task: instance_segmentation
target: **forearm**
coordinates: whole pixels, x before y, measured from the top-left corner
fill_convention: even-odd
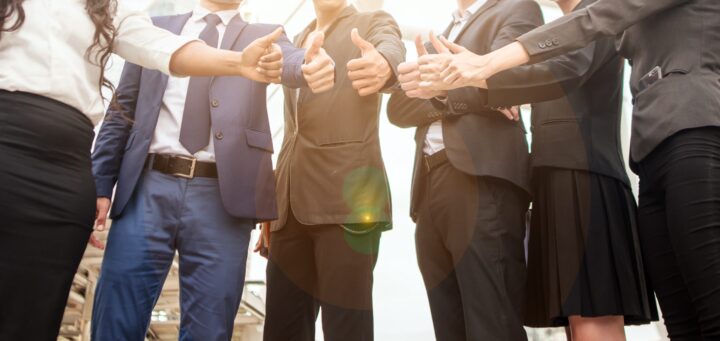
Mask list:
[[[132,126],[129,119],[121,114],[109,112],[102,126],[97,139],[95,149],[92,154],[92,169],[94,178],[96,185],[96,193],[98,197],[106,197],[110,198],[119,173],[121,164]]]
[[[175,52],[172,56],[170,62],[170,70],[172,74],[180,76],[245,76],[242,67],[241,69],[242,52],[224,50],[212,48],[202,42],[196,41],[187,44]]]
[[[514,56],[506,55],[514,58],[509,62],[510,66],[499,63],[498,68],[501,70],[530,61],[535,63],[578,49],[603,36],[614,36],[625,30],[636,23],[652,15],[682,5],[690,0],[599,0],[592,5],[561,18],[553,22],[540,27],[518,38],[519,43],[512,43]],[[518,51],[521,47],[523,52]]]
[[[488,105],[492,107],[501,107],[521,104],[542,102],[559,98],[580,87],[593,72],[596,47],[596,43],[592,43],[585,48],[533,65],[519,66],[499,73],[487,80],[488,96]],[[614,47],[610,48],[614,51]],[[598,63],[602,63],[601,59]]]
[[[413,98],[407,97],[403,91],[397,90],[391,95],[387,108],[388,117],[391,123],[399,127],[404,128],[418,127],[428,125],[442,117],[444,113],[433,106],[429,100]]]

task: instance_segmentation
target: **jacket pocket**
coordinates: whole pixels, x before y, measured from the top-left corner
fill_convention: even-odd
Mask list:
[[[322,140],[318,141],[318,145],[324,147],[331,147],[342,146],[344,145],[361,143],[364,141],[362,139],[356,138],[340,138],[336,139],[332,139]]]
[[[542,126],[547,126],[552,125],[565,124],[578,123],[578,120],[573,118],[555,118],[553,119],[548,119],[540,122],[541,127]]]
[[[274,152],[273,145],[272,137],[270,133],[263,132],[257,131],[250,129],[245,129],[246,137],[246,141],[248,146],[256,148],[272,153]]]

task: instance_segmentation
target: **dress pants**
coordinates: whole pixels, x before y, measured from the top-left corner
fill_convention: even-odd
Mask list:
[[[458,170],[446,162],[421,177],[425,181],[424,196],[420,203],[417,219],[416,240],[418,262],[427,291],[437,341],[486,340],[508,341],[527,340],[522,320],[524,303],[525,267],[524,239],[526,228],[527,196],[512,184],[498,179],[468,175]]]
[[[44,97],[25,93],[0,91],[0,341],[56,341],[71,285],[92,230],[95,212],[95,188],[91,170],[90,152],[93,136],[92,124],[86,116],[69,106]]]
[[[315,323],[318,311],[321,307],[324,337],[325,341],[373,341],[373,317],[372,304],[373,270],[376,263],[381,232],[377,228],[363,233],[353,232],[339,225],[321,225],[311,226],[300,224],[291,213],[286,224],[280,231],[271,232],[267,280],[266,318],[264,332],[264,341],[315,341]]]
[[[720,127],[685,130],[669,138],[637,165],[640,175],[639,217],[641,245],[652,285],[655,290],[671,340],[720,340]]]
[[[153,171],[145,171],[133,196],[121,216],[113,221],[96,291],[92,320],[92,340],[97,341],[141,341],[145,339],[153,308],[158,299],[177,250],[179,255],[180,295],[181,320],[179,340],[208,341],[229,341],[232,336],[234,321],[240,304],[244,283],[250,233],[254,225],[252,221],[233,217],[227,214],[222,204],[217,179],[205,178],[183,179]]]

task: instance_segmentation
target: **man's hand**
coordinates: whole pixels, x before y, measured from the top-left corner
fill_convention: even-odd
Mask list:
[[[96,218],[94,226],[94,230],[102,232],[106,230],[106,226],[107,218],[109,210],[111,204],[111,200],[106,197],[98,197],[96,201]],[[100,241],[95,238],[94,234],[91,234],[89,244],[101,250],[105,248],[105,245]]]
[[[443,97],[447,96],[447,91],[437,91],[420,89],[419,85],[421,81],[419,68],[419,64],[416,62],[404,62],[399,65],[398,70],[398,80],[402,89],[405,91],[407,97],[425,99],[431,99],[437,97]],[[415,40],[416,49],[419,57],[423,56],[428,54],[421,37],[417,36]]]
[[[282,50],[274,43],[279,39],[283,32],[283,28],[277,28],[275,31],[268,35],[257,39],[251,43],[243,50],[242,57],[240,64],[243,76],[249,79],[265,83],[280,83],[282,73],[283,59]]]
[[[310,89],[313,93],[319,93],[333,89],[335,82],[335,64],[333,60],[322,47],[324,43],[324,32],[316,32],[310,37],[311,43],[305,54],[305,64],[301,67],[304,77],[307,82]]]
[[[366,96],[377,93],[384,88],[393,75],[392,70],[387,60],[376,49],[371,43],[361,38],[356,28],[351,31],[351,37],[353,44],[361,50],[362,57],[348,62],[347,67],[349,79],[352,81],[353,88],[357,90],[360,96]]]
[[[501,113],[506,116],[509,120],[514,121],[519,121],[520,117],[520,111],[518,106],[515,106],[511,107],[506,107],[492,108],[495,110]]]
[[[261,234],[254,248],[254,252],[259,253],[263,257],[268,258],[270,246],[270,222],[261,222]]]

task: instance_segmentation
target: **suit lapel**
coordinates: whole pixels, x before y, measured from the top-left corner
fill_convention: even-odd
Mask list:
[[[223,36],[223,39],[219,47],[224,50],[232,50],[232,49],[241,33],[249,24],[242,19],[238,13],[229,23]],[[211,84],[211,88],[212,90],[212,85],[217,78],[218,77],[212,77]]]
[[[171,17],[167,20],[167,25],[158,24],[158,26],[167,30],[177,35],[181,34],[183,29],[187,22],[192,16],[192,11],[184,14]],[[164,90],[166,89],[169,77],[165,73],[161,73],[161,78],[159,88]]]
[[[302,48],[303,42],[307,39],[308,35],[312,32],[315,25],[315,21],[313,21],[306,29],[297,36],[294,42],[294,45],[299,48]],[[297,96],[295,103],[296,112],[300,108],[301,104],[305,99],[305,98],[310,91],[308,88],[301,88],[297,90],[292,90]],[[327,42],[327,36],[326,38]]]
[[[156,84],[153,86],[148,86],[147,89],[153,89],[154,93],[147,98],[152,100],[158,109],[161,107],[163,98],[168,85],[169,76],[162,72],[151,70],[144,70],[143,72],[149,72],[150,77],[145,78],[141,81],[151,84]],[[185,14],[167,17],[165,21],[156,20],[156,26],[167,30],[175,34],[180,35],[185,25],[192,15],[192,11]],[[150,137],[156,127],[159,116],[159,110],[153,111],[154,115],[150,120],[152,124],[146,125],[148,131],[147,133]]]
[[[480,7],[477,12],[472,15],[472,16],[464,26],[459,33],[454,42],[458,42],[471,25],[486,11],[490,8],[494,6],[499,0],[488,0],[484,5]]]
[[[349,5],[342,10],[338,16],[328,28],[325,34],[325,41],[327,42],[329,38],[345,18],[355,15],[358,11],[353,5]],[[296,47],[301,47],[305,40],[308,36],[314,29],[316,25],[316,20],[313,20],[306,28],[302,33],[298,35],[298,38],[295,42]],[[299,93],[297,103],[297,108],[301,107],[302,103],[306,100],[308,95],[313,94],[310,90],[306,88],[302,88],[297,92]]]
[[[230,50],[233,46],[237,40],[241,32],[247,27],[248,23],[243,20],[242,19],[239,14],[231,20],[224,34],[222,42],[220,48],[226,50]]]

